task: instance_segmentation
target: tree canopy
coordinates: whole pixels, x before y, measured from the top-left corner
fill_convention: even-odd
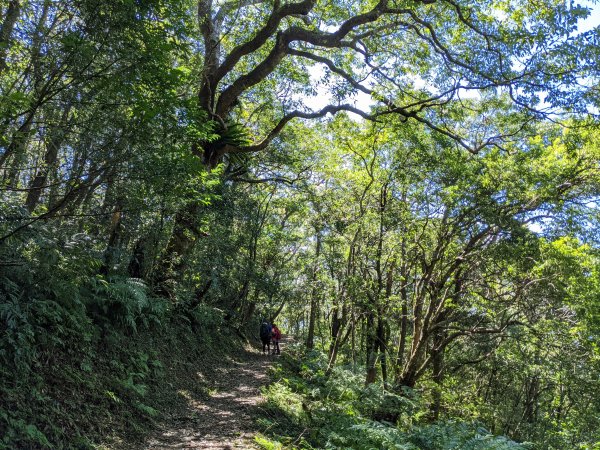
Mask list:
[[[305,427],[321,430],[310,439],[356,448],[382,445],[437,449],[473,438],[474,449],[530,441],[536,449],[596,448],[600,439],[600,346],[598,198],[600,191],[599,89],[600,29],[581,32],[577,25],[591,13],[588,7],[550,0],[415,0],[390,1],[168,0],[8,0],[0,3],[0,387],[1,448],[77,446],[67,436],[86,436],[90,425],[68,415],[55,377],[72,387],[130,405],[140,414],[152,413],[142,402],[151,374],[160,370],[144,333],[182,343],[184,331],[201,337],[226,330],[251,340],[260,318],[275,320],[305,348],[306,366],[296,366],[298,379],[282,387],[305,413]],[[104,359],[116,374],[115,388],[85,381]],[[339,411],[341,429],[328,428],[323,411]],[[494,446],[480,447],[479,425],[494,435]],[[146,345],[140,354],[121,344]]]

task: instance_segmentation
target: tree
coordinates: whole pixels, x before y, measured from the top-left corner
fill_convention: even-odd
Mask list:
[[[579,112],[588,109],[586,100],[595,91],[575,88],[572,80],[596,76],[594,67],[573,57],[573,48],[586,55],[594,53],[589,43],[590,34],[572,37],[577,20],[587,14],[585,9],[575,8],[568,11],[551,3],[500,7],[495,4],[469,5],[451,0],[442,2],[426,1],[406,3],[384,0],[374,3],[352,2],[342,7],[310,0],[289,3],[235,0],[223,3],[201,0],[197,6],[199,30],[202,37],[202,65],[199,71],[198,104],[215,124],[216,138],[196,140],[190,150],[210,168],[232,156],[265,150],[292,119],[315,119],[347,110],[370,120],[393,114],[404,120],[416,121],[453,139],[460,146],[475,154],[490,146],[497,146],[514,136],[533,120],[576,106]],[[475,121],[465,130],[461,120],[448,120],[448,107],[461,102],[461,96],[470,92],[484,93],[498,90],[510,97],[518,119],[499,127],[489,121],[483,107],[481,122]],[[178,221],[164,260],[167,271],[171,260],[184,257],[194,245],[192,218],[200,214],[200,205],[191,203],[177,215]],[[298,96],[328,88],[334,102],[316,111],[302,107]],[[377,104],[371,111],[362,111],[350,103],[355,93],[367,95]],[[310,67],[321,67],[325,77],[315,86],[311,85]],[[540,91],[546,91],[548,108],[539,102]],[[239,135],[239,123],[244,124],[249,133]]]
[[[371,4],[356,2],[340,7],[308,0],[297,2],[234,1],[218,4],[208,1],[198,1],[198,18],[203,40],[204,61],[198,94],[200,104],[226,133],[228,121],[236,117],[235,107],[263,84],[270,84],[275,91],[280,83],[292,83],[287,92],[302,91],[306,86],[294,87],[296,81],[306,84],[306,65],[321,64],[336,98],[343,99],[356,92],[366,93],[384,106],[370,113],[342,103],[328,106],[317,112],[290,109],[293,98],[268,98],[263,101],[281,105],[281,116],[273,115],[275,126],[267,132],[265,138],[251,145],[234,145],[224,142],[200,144],[205,162],[212,166],[226,154],[257,151],[265,148],[291,119],[298,118],[315,118],[347,109],[368,118],[395,112],[403,119],[414,119],[447,135],[455,136],[460,145],[475,153],[490,144],[501,142],[502,136],[486,136],[471,145],[445,124],[438,124],[432,109],[440,110],[464,91],[485,91],[500,88],[509,94],[516,105],[533,112],[537,106],[536,95],[541,90],[548,90],[551,107],[563,106],[568,82],[581,75],[593,76],[593,70],[582,61],[578,62],[569,55],[574,45],[586,50],[586,36],[570,37],[578,19],[588,13],[583,9],[566,10],[549,3],[535,6],[525,3],[503,8],[489,4],[474,6],[452,1],[437,2],[423,1],[406,4],[385,0]],[[416,88],[418,78],[427,81],[426,88]],[[536,33],[541,28],[546,30],[545,34]]]
[[[375,361],[380,361],[384,379],[391,364],[396,384],[412,386],[432,371],[440,384],[445,370],[444,355],[461,342],[470,342],[472,350],[460,365],[489,357],[510,331],[527,325],[528,299],[533,288],[544,281],[524,275],[531,269],[525,263],[537,246],[535,235],[527,228],[530,223],[594,197],[597,187],[594,147],[589,144],[579,147],[580,141],[569,133],[545,130],[546,137],[534,136],[519,144],[519,151],[507,152],[495,149],[475,157],[458,151],[448,141],[402,124],[390,124],[386,127],[364,127],[340,119],[334,122],[327,167],[320,191],[324,263],[329,266],[327,272],[339,287],[326,295],[324,307],[330,316],[332,333],[330,360],[334,363],[340,346],[354,331],[356,316],[364,323],[363,334],[368,383],[376,379]],[[509,269],[504,264],[525,264]],[[345,319],[340,325],[340,313]]]

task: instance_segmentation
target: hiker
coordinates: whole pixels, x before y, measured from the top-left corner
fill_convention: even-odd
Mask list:
[[[272,326],[272,334],[273,350],[273,354],[281,355],[280,354],[280,350],[279,343],[281,339],[281,333],[279,329],[277,327],[275,323],[273,323]]]
[[[265,349],[267,350],[267,354],[270,354],[270,344],[272,332],[272,327],[267,320],[264,320],[260,327],[260,338],[262,342],[263,346],[262,351],[265,355]]]

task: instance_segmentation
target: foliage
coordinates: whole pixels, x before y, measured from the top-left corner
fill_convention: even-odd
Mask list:
[[[400,394],[388,391],[378,384],[364,386],[359,382],[360,374],[348,368],[338,368],[329,375],[325,375],[322,354],[304,354],[298,349],[290,351],[288,346],[288,353],[275,368],[272,374],[274,382],[263,392],[267,399],[267,410],[261,424],[265,427],[265,436],[256,439],[261,448],[343,448],[364,449],[368,448],[414,450],[418,449],[435,450],[466,449],[524,449],[528,447],[501,436],[494,436],[481,426],[475,423],[449,421],[427,424],[426,407],[416,392],[405,391]],[[399,417],[395,423],[385,420],[386,415]]]
[[[177,315],[164,298],[156,297],[141,280],[119,277],[104,278],[96,273],[100,263],[96,253],[88,253],[89,240],[52,233],[40,226],[32,240],[27,235],[21,242],[12,240],[13,249],[24,249],[12,254],[12,264],[0,266],[0,332],[0,384],[3,393],[0,405],[0,427],[3,431],[0,448],[91,448],[114,432],[128,434],[134,441],[149,426],[149,419],[160,414],[155,396],[168,389],[166,368],[180,364],[172,347],[189,345],[185,357],[203,352],[212,352],[230,337],[222,329],[222,315],[204,304],[194,311],[196,326],[204,331],[194,336],[189,322]],[[204,337],[219,335],[219,341],[212,343]]]
[[[118,433],[141,432],[161,411],[152,394],[169,373],[167,343],[181,362],[194,347],[214,349],[225,334],[253,337],[257,316],[270,318],[304,344],[308,354],[298,363],[286,359],[278,381],[265,391],[272,416],[262,418],[268,431],[256,440],[264,446],[410,448],[507,448],[529,440],[536,449],[594,448],[600,440],[600,288],[598,71],[600,29],[578,29],[592,9],[553,0],[338,1],[78,0],[0,1],[0,437],[2,447],[85,447],[116,426]]]
[[[146,329],[152,320],[156,325],[161,325],[161,320],[166,314],[169,305],[161,298],[152,298],[148,296],[147,287],[143,280],[127,278],[121,279],[117,277],[110,280],[105,280],[101,278],[92,278],[86,288],[87,294],[87,308],[101,321],[106,321],[105,326],[112,328],[120,327],[133,332],[137,331],[139,322]]]

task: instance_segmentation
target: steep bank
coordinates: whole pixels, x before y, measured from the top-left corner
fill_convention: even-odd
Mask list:
[[[4,365],[0,371],[0,385],[3,394],[0,400],[0,448],[64,449],[107,448],[124,449],[153,447],[160,448],[187,443],[190,437],[197,443],[206,439],[213,443],[222,438],[230,439],[233,435],[251,439],[251,407],[258,402],[259,386],[263,381],[267,367],[251,345],[225,323],[218,310],[203,307],[192,315],[184,316],[167,313],[159,321],[132,329],[106,326],[89,320],[86,328],[77,328],[64,318],[53,320],[51,329],[35,326],[34,341],[37,349],[26,365]]]

